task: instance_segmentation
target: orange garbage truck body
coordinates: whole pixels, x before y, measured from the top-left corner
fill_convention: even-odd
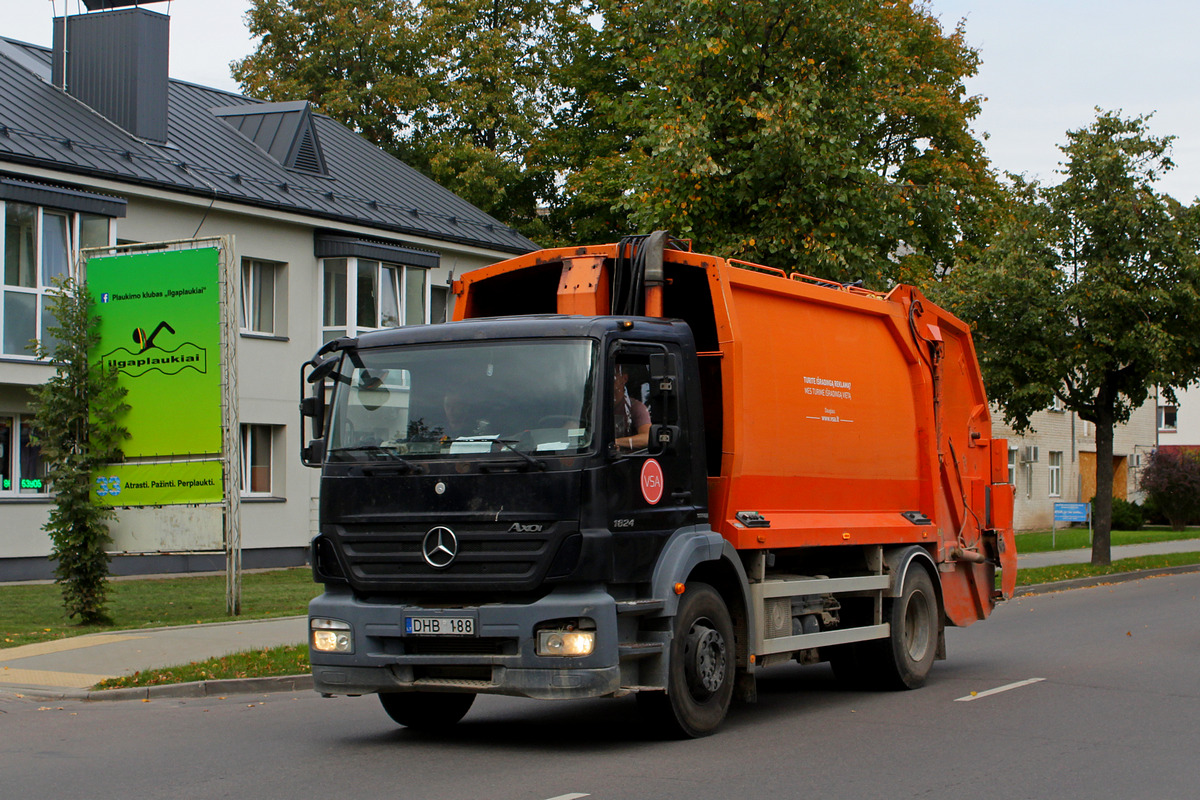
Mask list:
[[[641,493],[619,501],[609,478],[585,478],[580,504],[616,505],[596,514],[613,545],[595,550],[618,563],[603,581],[615,607],[620,684],[610,695],[637,692],[644,708],[674,731],[695,736],[714,731],[735,692],[751,700],[756,671],[782,661],[831,662],[839,677],[910,689],[924,682],[934,659],[945,656],[944,628],[980,621],[1015,588],[1016,565],[1006,441],[993,438],[988,405],[968,327],[906,285],[883,294],[703,254],[658,234],[615,244],[539,251],[462,275],[455,283],[455,323],[465,333],[462,347],[478,346],[524,318],[549,326],[593,325],[596,341],[596,471],[634,475]],[[689,511],[647,542],[634,536],[672,502]],[[623,552],[642,554],[649,562],[642,579],[618,580]],[[387,707],[421,693],[412,685],[376,686]],[[532,446],[525,458],[546,472],[555,443]],[[323,625],[337,616],[318,601],[310,614]],[[622,427],[621,410],[641,405],[646,414]],[[677,349],[658,340],[666,328],[681,333]],[[602,623],[592,620],[594,639],[603,640]],[[542,442],[565,437],[533,432]],[[313,650],[315,675],[324,653]]]

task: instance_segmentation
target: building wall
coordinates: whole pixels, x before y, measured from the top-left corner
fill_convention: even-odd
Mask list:
[[[1012,449],[1016,448],[1015,471],[1010,465],[1010,474],[1015,473],[1014,527],[1019,530],[1038,530],[1052,528],[1054,502],[1088,502],[1094,494],[1094,483],[1096,446],[1094,426],[1068,411],[1045,410],[1033,416],[1031,430],[1023,436],[1015,435],[996,413],[995,436],[1008,438],[1011,466],[1013,462]],[[1114,435],[1114,484],[1114,495],[1140,503],[1144,496],[1138,489],[1138,477],[1146,458],[1156,445],[1156,403],[1152,400],[1134,411],[1128,423],[1117,426]],[[1061,453],[1061,462],[1057,495],[1051,492],[1052,453]],[[1026,458],[1030,447],[1038,448],[1036,462]]]
[[[244,257],[286,264],[286,326],[271,336],[243,333],[237,341],[239,423],[272,426],[272,483],[270,496],[243,497],[241,520],[242,545],[247,565],[302,563],[316,526],[317,472],[300,464],[299,399],[299,368],[321,344],[320,303],[321,265],[313,251],[314,229],[331,227],[297,215],[217,203],[211,209],[205,200],[96,180],[92,187],[128,198],[127,217],[117,221],[116,237],[120,242],[152,242],[221,235],[233,236],[235,275]],[[0,498],[0,580],[48,577],[51,542],[42,529],[52,505],[49,497],[11,497]],[[117,550],[141,550],[145,543],[183,543],[198,535],[196,528],[221,524],[193,507],[166,507],[159,509],[124,510],[112,528]],[[505,254],[414,237],[400,239],[366,227],[336,226],[340,233],[389,239],[402,246],[440,252],[441,266],[429,271],[428,284],[448,287],[451,276],[501,260]],[[29,387],[41,384],[53,374],[53,367],[26,361],[0,359],[0,413],[29,413]],[[114,566],[114,572],[140,572],[189,568],[221,568],[224,560],[141,558]],[[56,177],[79,185],[79,178]]]
[[[1160,445],[1169,446],[1200,446],[1200,383],[1176,392],[1177,403],[1173,406],[1161,397],[1158,402],[1160,406],[1158,440]],[[1162,413],[1174,409],[1175,423],[1173,427],[1169,424],[1169,416]]]

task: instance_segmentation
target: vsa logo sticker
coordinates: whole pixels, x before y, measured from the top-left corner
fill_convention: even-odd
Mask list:
[[[640,478],[640,486],[644,499],[651,505],[655,505],[661,500],[664,490],[664,476],[662,468],[656,460],[652,458],[646,460],[643,465]]]

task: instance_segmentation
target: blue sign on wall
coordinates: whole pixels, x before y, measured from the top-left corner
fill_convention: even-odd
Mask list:
[[[1068,522],[1088,522],[1090,518],[1090,503],[1054,503],[1054,520]]]

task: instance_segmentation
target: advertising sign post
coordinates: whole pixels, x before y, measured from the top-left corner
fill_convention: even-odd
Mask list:
[[[1068,522],[1087,522],[1089,526],[1089,543],[1091,538],[1091,503],[1084,503],[1055,502],[1054,507],[1054,515],[1052,527],[1052,550],[1055,545],[1057,522],[1061,521]]]
[[[125,462],[111,465],[93,477],[93,498],[101,505],[130,508],[222,504],[228,583],[228,607],[231,614],[240,612],[240,510],[237,466],[238,438],[235,347],[237,339],[230,237],[214,238],[94,249],[85,253],[87,285],[100,321],[100,343],[91,355],[104,366],[115,368],[130,408],[123,421],[131,436],[123,447]]]

